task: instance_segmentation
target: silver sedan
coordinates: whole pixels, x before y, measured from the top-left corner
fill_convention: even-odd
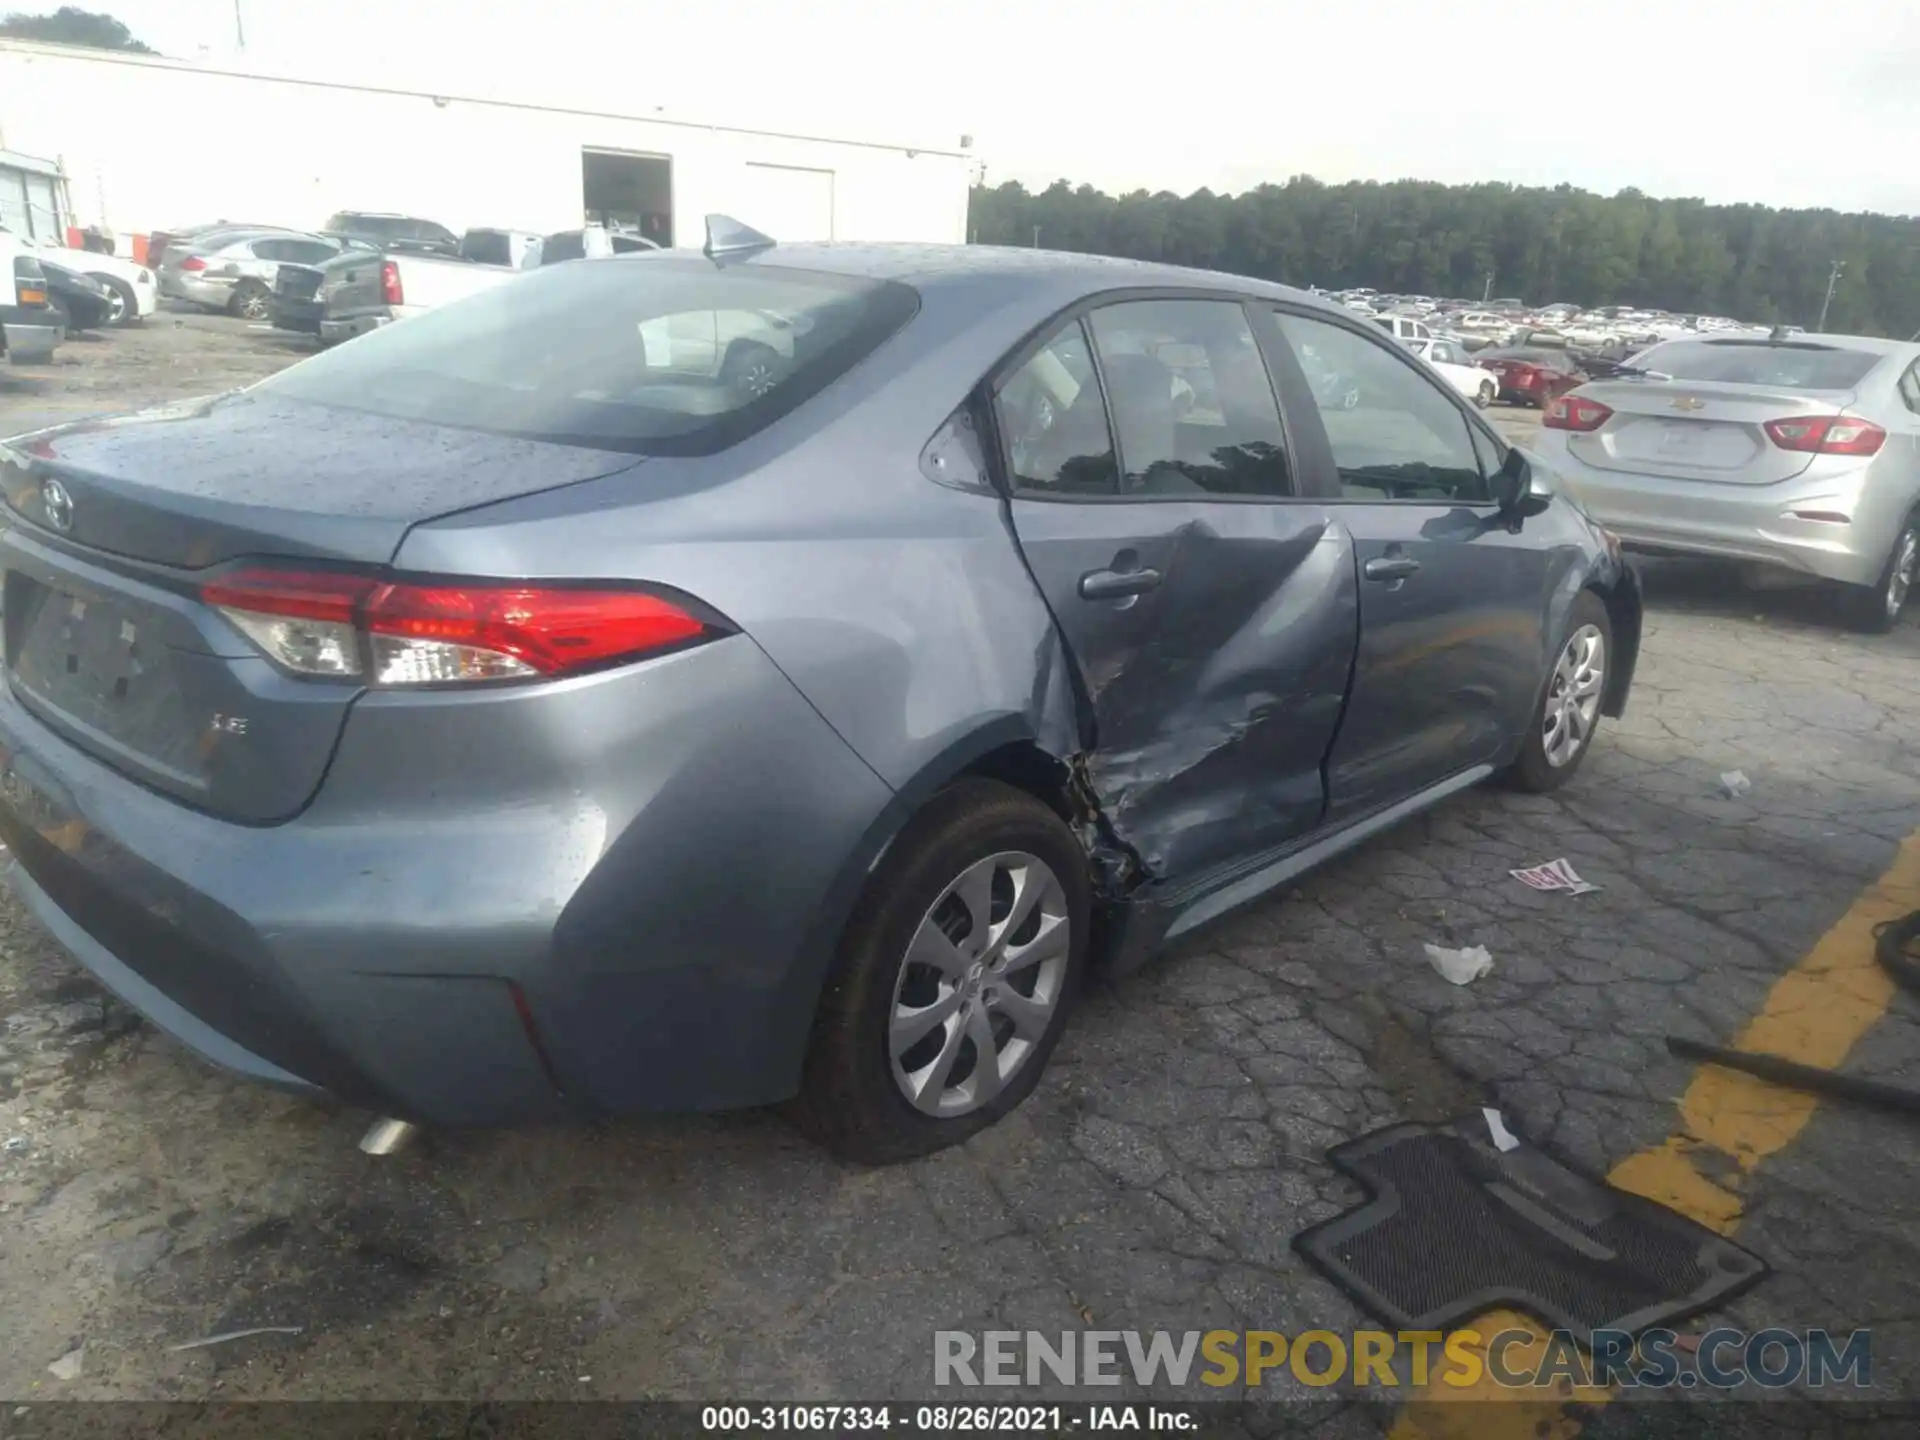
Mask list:
[[[1548,405],[1539,452],[1592,517],[1635,548],[1741,559],[1785,568],[1840,585],[1851,623],[1872,633],[1891,629],[1907,602],[1920,566],[1920,345],[1867,337],[1776,333],[1773,337],[1688,338],[1655,345],[1608,379],[1582,385]]]
[[[254,320],[265,319],[281,263],[316,265],[342,252],[343,240],[297,232],[252,230],[248,231],[215,231],[167,248],[157,273],[161,295]]]

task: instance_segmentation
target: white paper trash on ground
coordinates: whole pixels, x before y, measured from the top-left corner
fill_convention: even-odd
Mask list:
[[[1517,1148],[1520,1142],[1506,1127],[1502,1114],[1497,1108],[1483,1107],[1483,1113],[1488,1129],[1490,1138],[1498,1151],[1504,1153]]]
[[[1596,892],[1600,887],[1581,880],[1564,857],[1537,866],[1511,870],[1509,875],[1530,887],[1543,891],[1566,891],[1575,895]]]
[[[1450,949],[1427,943],[1424,947],[1425,953],[1435,969],[1447,980],[1456,985],[1466,985],[1488,973],[1492,967],[1492,957],[1483,945],[1461,949]]]
[[[1751,792],[1752,786],[1750,779],[1742,771],[1734,770],[1720,774],[1719,781],[1726,796],[1735,799],[1742,798]]]

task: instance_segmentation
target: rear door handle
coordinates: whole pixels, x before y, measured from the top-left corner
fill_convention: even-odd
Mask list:
[[[1407,555],[1390,555],[1367,560],[1363,568],[1363,574],[1367,580],[1387,582],[1404,580],[1416,573],[1420,568],[1419,561]]]
[[[1081,598],[1088,600],[1120,599],[1145,593],[1157,587],[1162,581],[1162,573],[1152,567],[1125,571],[1098,570],[1084,574],[1079,580],[1078,591]]]

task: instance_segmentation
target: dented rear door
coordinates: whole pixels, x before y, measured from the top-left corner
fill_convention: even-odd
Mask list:
[[[1356,643],[1358,602],[1352,547],[1323,502],[1296,498],[1274,395],[1239,301],[1212,297],[1165,297],[1116,302],[1067,323],[998,385],[995,410],[1012,482],[1011,513],[1021,548],[1075,660],[1082,689],[1084,772],[1114,831],[1156,878],[1179,880],[1270,850],[1315,828],[1326,806],[1321,766],[1340,716]]]

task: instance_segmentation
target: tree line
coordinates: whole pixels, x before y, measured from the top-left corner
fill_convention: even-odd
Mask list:
[[[1135,191],[1118,197],[1062,180],[1035,194],[1016,182],[973,189],[969,232],[976,242],[1097,253],[1207,268],[1291,284],[1468,298],[1517,297],[1529,303],[1625,304],[1768,323],[1816,324],[1836,261],[1841,267],[1826,322],[1829,331],[1909,338],[1920,329],[1920,219],[1828,210],[1785,210],[1754,204],[1712,205],[1698,199],[1656,199],[1630,188],[1608,197],[1564,185],[1549,189],[1493,183],[1453,185],[1411,180],[1328,184],[1304,175],[1235,195]]]

